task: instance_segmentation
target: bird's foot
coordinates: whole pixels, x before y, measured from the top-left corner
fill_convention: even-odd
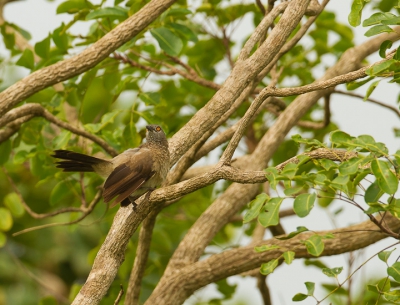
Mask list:
[[[154,188],[149,188],[149,190],[147,192],[145,196],[145,200],[148,201],[149,201],[149,200],[151,193],[156,189]]]

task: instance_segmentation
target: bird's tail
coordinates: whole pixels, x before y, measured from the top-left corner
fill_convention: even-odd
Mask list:
[[[51,155],[52,157],[64,160],[65,161],[56,161],[57,166],[55,167],[63,169],[64,172],[93,172],[94,170],[93,166],[101,163],[106,161],[101,159],[90,156],[83,154],[70,151],[66,150],[55,150],[53,155]]]

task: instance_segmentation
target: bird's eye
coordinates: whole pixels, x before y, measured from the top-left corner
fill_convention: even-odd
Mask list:
[[[162,130],[161,129],[160,127],[156,127],[156,131],[158,132]]]

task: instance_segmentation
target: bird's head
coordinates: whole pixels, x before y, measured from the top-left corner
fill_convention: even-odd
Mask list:
[[[162,126],[156,125],[147,125],[146,128],[147,130],[146,135],[146,139],[148,143],[155,143],[164,144],[164,145],[168,143],[164,132],[161,127]]]

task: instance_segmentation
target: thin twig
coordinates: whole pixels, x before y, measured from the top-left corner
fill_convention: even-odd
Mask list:
[[[250,106],[243,117],[240,119],[239,125],[234,134],[232,138],[220,159],[219,164],[224,165],[230,164],[233,155],[239,143],[239,142],[243,135],[245,130],[249,124],[251,120],[257,112],[258,108],[264,103],[265,99],[261,96],[256,98]],[[268,88],[274,87],[279,77],[283,70],[281,69],[280,71],[273,74],[273,78]]]
[[[0,127],[4,126],[8,127],[12,124],[19,121],[15,120],[20,119],[25,122],[33,117],[40,116],[44,118],[48,121],[56,125],[73,133],[89,139],[100,146],[108,153],[112,156],[115,156],[119,153],[105,141],[99,137],[90,133],[86,131],[73,126],[61,120],[49,112],[49,111],[39,104],[35,103],[29,103],[13,109],[8,112],[0,118]],[[0,137],[0,143],[1,141],[1,135]]]
[[[102,191],[98,191],[86,210],[83,213],[78,219],[69,222],[53,223],[37,226],[25,229],[18,232],[12,234],[12,236],[17,236],[26,233],[46,228],[58,226],[62,226],[74,224],[78,223],[87,217],[92,211],[98,202],[101,200],[102,196]]]
[[[124,290],[122,284],[120,284],[120,290],[116,299],[114,303],[114,305],[118,305],[120,301],[121,300],[124,293]]]
[[[392,111],[399,117],[400,117],[400,110],[393,106],[386,104],[375,99],[369,98],[368,98],[365,100],[388,109]],[[358,98],[363,99],[365,98],[365,96],[351,92],[343,91],[339,90],[335,90],[331,93],[336,93],[349,96]]]

